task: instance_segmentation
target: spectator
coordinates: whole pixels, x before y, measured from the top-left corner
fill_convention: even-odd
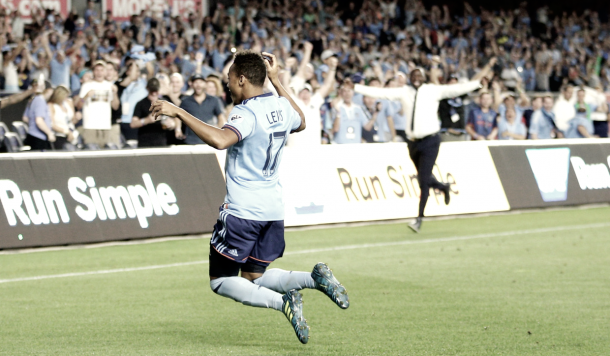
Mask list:
[[[569,126],[564,137],[569,138],[593,138],[594,130],[592,121],[587,117],[587,109],[583,107],[579,107],[575,116],[572,120],[569,121]]]
[[[326,50],[321,54],[320,59],[321,59],[323,63],[318,69],[316,72],[318,82],[323,82],[327,75],[330,67],[330,58],[338,56],[331,50]]]
[[[35,96],[27,108],[26,112],[29,129],[25,142],[26,145],[30,146],[32,150],[48,150],[52,148],[52,144],[57,140],[52,129],[52,120],[47,102],[53,93],[53,89],[50,82],[46,81],[43,86],[39,86],[43,89],[41,93]]]
[[[14,61],[25,45],[23,42],[15,46],[8,45],[2,46],[3,63],[4,87],[4,91],[13,93],[19,91],[18,69]]]
[[[353,85],[350,80],[346,80],[342,85],[340,89],[340,98],[335,105],[335,117],[333,126],[334,142],[339,144],[356,143],[362,143],[362,130],[371,131],[378,116],[376,111],[371,118],[366,114],[362,107],[353,103],[352,100],[354,94]]]
[[[561,94],[557,100],[554,106],[552,111],[554,116],[554,121],[557,128],[562,131],[566,131],[569,126],[568,122],[576,116],[576,112],[574,104],[575,100],[573,95],[574,89],[572,85],[567,85],[562,88]]]
[[[465,126],[464,100],[468,95],[463,95],[455,98],[444,99],[439,102],[439,117],[441,121],[441,128],[446,130],[450,133],[456,135],[464,134],[463,133]],[[458,76],[452,75],[447,83],[448,84],[458,84]]]
[[[122,146],[121,137],[121,130],[122,106],[120,100],[119,105],[117,109],[113,108],[111,112],[111,129],[109,141],[115,144],[120,147]],[[118,65],[109,61],[106,66],[106,80],[111,83],[117,86],[117,97],[120,99],[125,88],[118,79]]]
[[[135,105],[133,117],[130,124],[132,128],[137,129],[138,135],[138,148],[155,147],[160,147],[167,146],[167,135],[165,130],[172,129],[175,127],[175,122],[177,119],[166,117],[158,121],[153,117],[150,108],[155,101],[159,99],[160,84],[158,78],[151,78],[147,83],[146,88],[148,92],[147,96]]]
[[[480,94],[480,105],[469,113],[468,122],[466,126],[466,130],[473,140],[496,140],[498,131],[497,118],[498,114],[491,108],[492,100],[491,94],[488,92],[484,92]]]
[[[48,102],[48,105],[52,123],[51,127],[55,134],[56,139],[54,145],[54,149],[63,149],[66,143],[73,143],[79,132],[74,130],[75,128],[73,120],[75,115],[74,107],[70,98],[70,90],[64,86],[58,86],[53,92]]]
[[[584,111],[584,115],[586,119],[590,121],[592,112],[596,110],[596,107],[589,103],[585,103],[585,91],[583,88],[579,88],[577,92],[577,99],[574,108],[575,113],[574,117],[581,116],[583,115],[581,109],[585,110]]]
[[[594,129],[594,133],[596,137],[604,138],[608,138],[608,104],[606,101],[606,96],[601,85],[598,87],[593,100],[596,109],[591,115],[593,122]]]
[[[206,85],[205,78],[200,74],[195,74],[191,79],[193,91],[195,92],[190,96],[183,98],[180,107],[198,119],[213,126],[222,127],[226,122],[223,110],[218,99],[205,93]],[[185,144],[203,144],[203,141],[192,131],[187,126],[184,130],[185,140]],[[182,130],[182,125],[179,119],[176,125],[176,130]],[[217,122],[214,121],[214,117],[217,117]]]
[[[521,80],[521,76],[515,67],[515,65],[513,62],[509,62],[507,67],[503,69],[500,76],[503,81],[505,88],[509,90],[514,91]]]
[[[100,60],[93,63],[93,80],[84,83],[81,87],[79,96],[82,100],[83,124],[83,138],[86,143],[94,143],[102,147],[110,141],[110,136],[112,121],[112,109],[118,109],[120,102],[117,94],[118,90],[117,86],[105,80],[106,72],[106,63]]]
[[[218,98],[221,106],[224,110],[225,105],[224,104],[224,100],[225,94],[222,85],[221,81],[217,78],[213,76],[208,76],[206,79],[206,95],[210,95]]]
[[[531,61],[526,61],[521,73],[521,78],[526,92],[533,92],[536,87],[536,76],[535,69]]]
[[[72,64],[72,59],[64,53],[63,49],[61,49],[59,43],[56,44],[54,52],[51,50],[49,40],[50,32],[45,32],[41,38],[44,50],[46,54],[46,58],[50,58],[50,80],[53,86],[58,86],[62,85],[69,88],[70,86],[70,75]],[[74,55],[78,52],[72,50],[70,54]]]
[[[393,118],[393,110],[389,100],[383,99],[378,99],[364,95],[363,100],[363,107],[368,114],[369,117],[376,117],[375,123],[372,130],[363,132],[364,139],[368,142],[391,142],[396,135]],[[368,86],[381,88],[381,84],[378,78],[372,78],[369,82]],[[386,87],[397,87],[391,84],[396,79],[392,78],[387,82]]]
[[[532,99],[532,107],[524,111],[523,117],[522,119],[525,126],[528,131],[530,126],[532,114],[536,111],[541,109],[543,100],[542,96],[537,96]]]
[[[530,139],[541,139],[562,138],[563,136],[562,132],[557,127],[555,121],[555,115],[553,111],[553,99],[549,94],[543,98],[543,107],[532,114],[532,117],[529,130]]]
[[[507,108],[505,118],[501,118],[498,124],[498,139],[503,140],[522,140],[526,139],[527,131],[525,125],[521,121],[516,119],[516,113],[514,108]]]
[[[168,101],[177,106],[180,107],[183,99],[187,96],[182,93],[184,85],[184,81],[183,76],[179,73],[175,73],[170,76],[169,81],[170,79],[169,89],[167,94],[162,96],[162,99]],[[174,130],[167,130],[167,141],[168,145],[179,145],[184,144],[185,137],[183,133],[181,124],[177,123],[181,120],[177,120]]]
[[[500,119],[506,119],[506,112],[512,107],[518,120],[540,109],[531,108],[524,92],[558,90],[566,85],[588,85],[601,90],[597,93],[586,87],[585,102],[596,107],[590,113],[597,136],[608,135],[606,101],[598,93],[610,89],[610,61],[607,54],[610,34],[606,17],[586,9],[584,15],[553,13],[544,8],[540,11],[542,22],[532,21],[529,14],[538,13],[535,7],[522,6],[516,11],[476,10],[466,3],[465,14],[450,13],[448,7],[425,8],[423,4],[409,0],[404,7],[392,0],[379,2],[328,3],[280,2],[267,7],[261,3],[250,3],[246,8],[238,2],[228,9],[212,4],[210,17],[203,17],[201,13],[182,14],[187,20],[158,11],[144,11],[133,15],[128,22],[118,23],[108,12],[101,18],[94,2],[89,2],[83,19],[73,11],[66,19],[60,19],[56,11],[32,10],[31,22],[26,27],[19,12],[6,13],[0,32],[3,61],[0,86],[9,91],[23,90],[42,74],[54,84],[70,84],[73,91],[80,91],[80,79],[88,77],[92,64],[101,59],[128,70],[133,56],[147,56],[147,52],[155,52],[154,72],[145,71],[148,79],[156,73],[217,75],[226,85],[226,76],[219,73],[231,63],[231,52],[246,49],[274,51],[286,70],[284,87],[293,87],[296,95],[316,94],[328,73],[328,59],[338,59],[337,80],[352,78],[354,82],[367,81],[376,76],[384,83],[397,76],[399,88],[407,83],[405,74],[423,66],[434,82],[435,75],[441,83],[451,80],[450,75],[455,74],[464,79],[472,78],[490,58],[497,56],[500,60],[494,68],[499,93],[515,89],[516,96],[494,95],[493,110],[500,114]],[[563,93],[554,112],[559,130],[567,130],[569,121],[575,117],[576,92],[568,101],[563,99],[569,93]],[[131,103],[112,112],[112,128],[116,127],[117,113],[121,113],[124,133],[128,133],[136,102],[148,95],[143,81],[139,88],[140,94],[123,101]],[[390,101],[397,135],[402,135],[407,115],[397,101]],[[444,127],[450,126],[446,109],[452,110],[445,101],[439,111]],[[122,100],[129,81],[123,88],[118,80],[117,95]],[[327,118],[330,111],[327,104],[321,106],[321,117]],[[361,104],[363,97],[359,94],[351,102]],[[209,96],[214,94],[213,85],[208,83]],[[77,115],[83,103],[76,100]],[[302,90],[307,82],[314,91]],[[325,127],[331,129],[331,118],[325,122]],[[438,67],[439,71],[433,73],[431,66]],[[464,107],[464,119],[470,116]],[[222,96],[217,87],[215,93]]]
[[[287,144],[292,147],[309,147],[321,145],[322,121],[320,110],[325,101],[325,97],[334,89],[336,72],[338,61],[336,57],[333,57],[328,60],[329,66],[329,70],[322,87],[315,92],[310,84],[305,83],[305,74],[300,71],[296,73],[297,80],[291,79],[290,83],[297,83],[295,90],[297,95],[292,98],[305,114],[307,130],[289,136]]]
[[[149,62],[144,65],[147,73],[145,76],[141,75],[140,64],[144,64],[134,59],[127,59],[126,64],[127,70],[122,78],[116,86],[121,87],[121,92],[120,101],[122,113],[121,118],[121,132],[126,140],[130,140],[137,139],[138,133],[130,124],[136,104],[149,95],[146,89],[147,83],[147,78],[150,77],[154,70]]]

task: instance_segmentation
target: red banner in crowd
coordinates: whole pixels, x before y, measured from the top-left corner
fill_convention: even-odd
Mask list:
[[[58,10],[63,18],[66,18],[71,9],[71,0],[0,0],[0,7],[10,10],[11,12],[18,10],[24,20],[31,20],[31,14],[39,8]]]
[[[208,2],[200,0],[106,0],[103,2],[104,12],[111,9],[113,18],[117,21],[128,21],[132,15],[139,14],[143,11],[150,10],[152,14],[161,15],[165,10],[170,10],[172,17],[179,15],[187,17],[189,13],[196,13],[200,7],[204,6],[203,4]]]

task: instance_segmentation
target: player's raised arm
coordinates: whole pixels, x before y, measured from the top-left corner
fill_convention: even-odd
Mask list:
[[[306,125],[305,119],[305,115],[286,90],[282,85],[279,79],[279,67],[275,55],[269,53],[263,52],[262,55],[265,60],[265,64],[267,68],[267,75],[270,81],[278,93],[278,95],[283,97],[287,99],[290,103],[293,109],[297,111],[301,119],[301,125],[294,132],[299,132],[305,129]]]
[[[233,145],[238,142],[238,138],[233,131],[226,129],[221,129],[203,122],[198,119],[184,110],[167,101],[161,100],[157,100],[151,107],[151,111],[154,118],[157,120],[160,115],[165,115],[178,118],[192,129],[196,135],[207,144],[217,149],[225,149]]]

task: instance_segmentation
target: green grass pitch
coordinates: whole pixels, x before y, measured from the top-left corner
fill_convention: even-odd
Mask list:
[[[606,355],[610,353],[610,207],[536,212],[424,222],[422,234],[413,234],[401,223],[287,232],[287,253],[271,267],[309,271],[317,261],[327,262],[350,293],[351,307],[342,311],[316,290],[304,290],[304,312],[311,327],[309,344],[301,346],[284,315],[274,310],[250,308],[214,294],[209,288],[206,263],[146,270],[0,283],[0,355],[432,355]],[[207,260],[208,239],[196,239],[19,254],[0,254],[0,280],[46,275],[117,269]]]

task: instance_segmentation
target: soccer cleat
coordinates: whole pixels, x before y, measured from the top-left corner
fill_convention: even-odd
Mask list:
[[[408,227],[414,231],[415,233],[419,233],[422,223],[422,218],[420,217],[419,216],[416,220],[408,224]]]
[[[347,309],[349,306],[349,298],[346,290],[344,286],[340,284],[338,280],[334,276],[332,272],[325,263],[320,262],[314,266],[311,275],[315,283],[316,288],[324,293],[342,309]]]
[[[301,343],[306,344],[309,338],[309,327],[305,319],[304,319],[302,311],[303,307],[302,295],[295,289],[291,290],[282,297],[283,301],[282,310],[293,327],[298,338]]]
[[[444,201],[447,206],[450,202],[450,198],[451,186],[449,183],[445,183],[447,184],[444,184],[444,188],[442,190],[444,193]]]

